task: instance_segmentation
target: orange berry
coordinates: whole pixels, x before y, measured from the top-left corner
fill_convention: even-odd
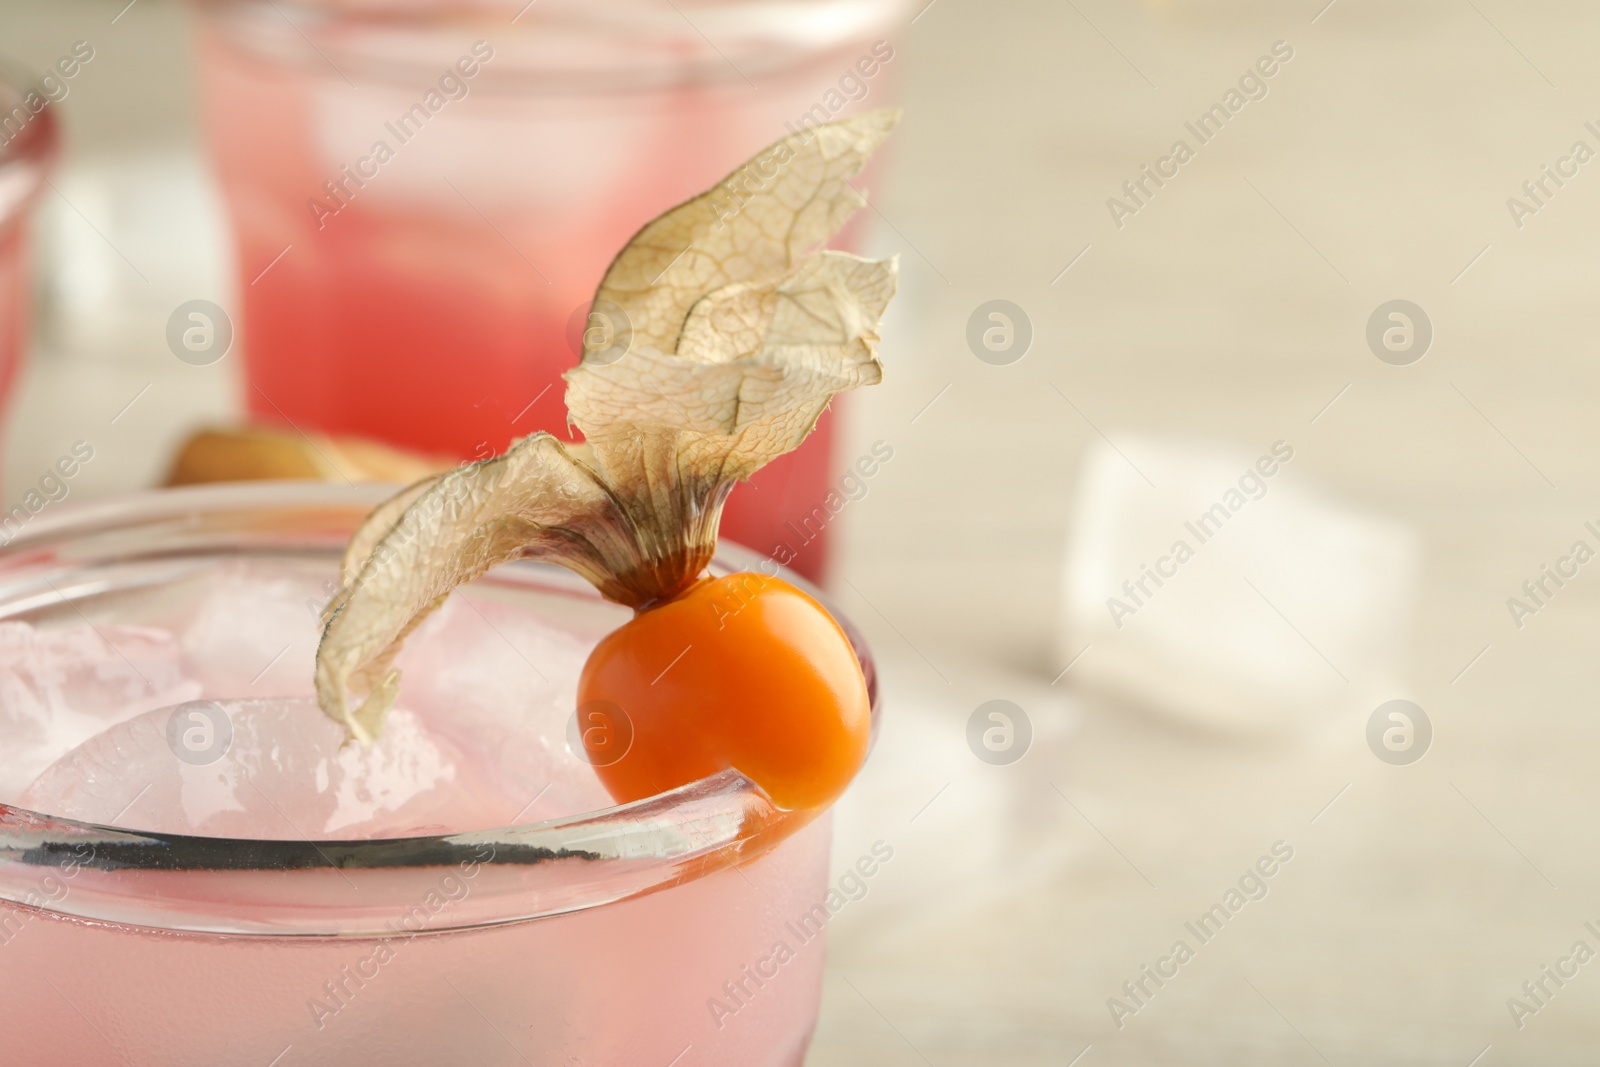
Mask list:
[[[842,793],[866,756],[870,733],[870,703],[861,667],[843,630],[817,601],[781,579],[743,572],[701,581],[669,601],[648,608],[603,639],[588,658],[579,683],[579,713],[613,704],[624,716],[633,736],[625,754],[613,762],[591,756],[604,786],[620,802],[633,801],[693,782],[723,769],[734,767],[761,786],[778,806],[787,809],[821,809]]]

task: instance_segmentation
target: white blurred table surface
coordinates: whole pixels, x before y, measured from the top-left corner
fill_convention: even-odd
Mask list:
[[[883,656],[888,717],[877,752],[839,813],[837,853],[847,863],[881,837],[897,851],[866,897],[837,916],[813,1067],[1115,1064],[1589,1063],[1600,1040],[1600,965],[1585,966],[1519,1031],[1505,1002],[1600,924],[1598,672],[1600,579],[1587,568],[1519,631],[1504,604],[1600,517],[1600,364],[1592,358],[1600,164],[1587,164],[1518,229],[1505,201],[1600,123],[1599,9],[1574,3],[1179,3],[1085,0],[1059,5],[936,0],[901,43],[906,114],[878,211],[874,250],[901,252],[904,290],[887,331],[888,382],[850,404],[848,456],[883,438],[896,456],[843,516],[835,591]],[[1174,431],[1208,435],[1256,452],[1283,438],[1298,449],[1292,476],[1418,526],[1426,565],[1405,692],[1433,717],[1434,748],[1413,767],[1387,767],[1365,748],[1363,708],[1307,737],[1251,742],[1210,736],[1072,689],[1055,633],[1063,535],[1079,457],[1092,438]],[[183,429],[231,410],[236,367],[183,367],[156,353],[41,353],[8,426],[8,499],[80,436],[104,445],[73,491],[90,496],[150,482]],[[117,4],[27,1],[0,16],[7,47],[35,60],[92,31],[106,60],[76,86],[83,152],[109,157],[153,141],[193,151],[177,10],[144,0],[111,27]],[[1120,230],[1105,204],[1280,39],[1294,47],[1293,61]],[[1119,1030],[1106,1006],[1280,838],[1296,851],[1269,886]],[[990,768],[965,749],[966,716],[997,696],[1026,708],[1040,736],[1020,764]],[[1401,296],[1425,307],[1437,333],[1428,356],[1409,368],[1380,363],[1362,336],[1373,308]],[[968,315],[992,297],[1019,303],[1034,323],[1033,350],[1011,367],[981,364],[963,340]]]

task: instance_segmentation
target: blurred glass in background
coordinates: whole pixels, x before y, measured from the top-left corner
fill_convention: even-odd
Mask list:
[[[485,458],[536,429],[568,436],[560,375],[577,362],[584,331],[625,334],[627,328],[588,307],[613,253],[648,219],[713,185],[762,147],[806,126],[890,102],[895,52],[889,38],[904,13],[902,0],[714,0],[665,6],[632,0],[451,3],[210,1],[200,6],[199,50],[205,125],[235,234],[247,410],[257,420],[322,432],[361,435],[453,459]],[[827,416],[817,435],[733,495],[723,521],[723,535],[770,553],[778,543],[806,543],[795,565],[814,577],[822,570],[824,538],[796,536],[830,491],[833,432]]]
[[[0,406],[9,399],[27,341],[31,292],[28,256],[28,218],[56,155],[58,142],[55,114],[50,105],[51,94],[44,85],[0,65]]]

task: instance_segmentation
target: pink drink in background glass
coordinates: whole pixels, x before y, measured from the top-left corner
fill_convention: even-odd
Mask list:
[[[243,300],[241,332],[252,416],[327,431],[357,433],[463,459],[498,453],[513,439],[542,428],[567,437],[561,374],[574,365],[592,294],[612,256],[649,218],[708,188],[761,148],[806,124],[889,103],[897,62],[888,38],[903,10],[903,0],[706,0],[674,6],[625,0],[521,0],[470,5],[207,0],[200,47],[208,132],[235,226]],[[835,483],[830,417],[809,441],[735,493],[723,518],[724,535],[769,553],[787,543],[802,574],[820,575],[826,537],[800,524]]]
[[[736,771],[617,809],[562,739],[584,650],[627,614],[563,571],[516,563],[473,584],[414,636],[400,663],[406,690],[383,738],[371,751],[347,745],[308,694],[317,615],[345,537],[378,493],[289,484],[174,490],[42,516],[0,556],[0,1025],[8,1062],[98,1064],[340,1064],[658,1064],[799,1067],[820,1002],[829,820],[780,811]]]
[[[0,67],[0,406],[8,399],[26,349],[30,296],[26,226],[27,214],[36,199],[58,150],[58,137],[55,113],[39,90]]]

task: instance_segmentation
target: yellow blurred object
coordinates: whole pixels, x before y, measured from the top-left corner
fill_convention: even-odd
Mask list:
[[[200,430],[187,439],[178,451],[164,484],[171,486],[228,481],[273,480],[317,480],[333,482],[386,482],[409,483],[454,466],[453,460],[410,452],[366,439],[346,436],[334,437],[255,427]]]

